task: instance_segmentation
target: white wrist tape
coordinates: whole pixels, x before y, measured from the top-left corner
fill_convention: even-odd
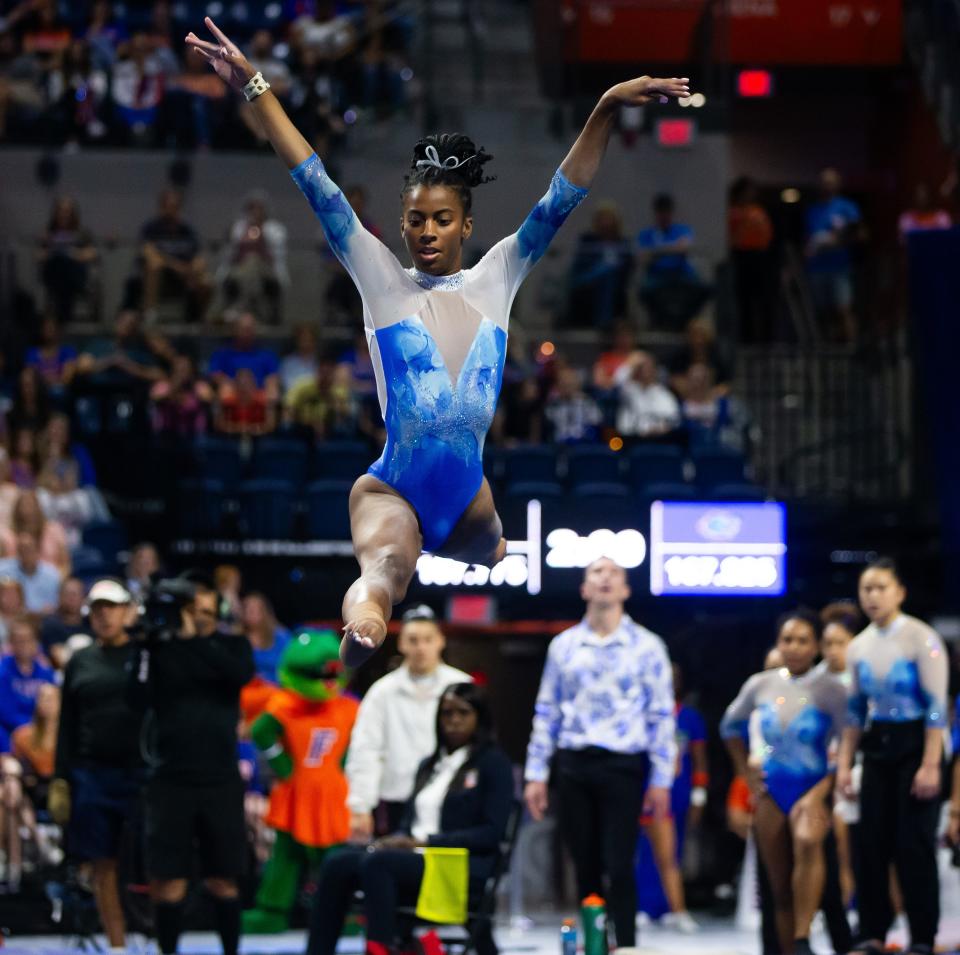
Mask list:
[[[242,89],[243,94],[248,102],[261,95],[271,88],[269,83],[265,80],[261,72],[258,71],[247,83]]]

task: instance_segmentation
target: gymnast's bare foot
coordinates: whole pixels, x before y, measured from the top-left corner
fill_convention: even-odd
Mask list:
[[[343,629],[344,634],[340,647],[340,659],[346,667],[353,668],[359,667],[369,659],[384,642],[387,632],[387,622],[379,605],[372,601],[362,601],[352,607],[347,621]]]

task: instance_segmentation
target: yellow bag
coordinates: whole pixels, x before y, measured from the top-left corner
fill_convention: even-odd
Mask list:
[[[460,924],[466,921],[469,885],[468,850],[463,848],[441,847],[424,847],[416,850],[424,856],[424,872],[416,907],[416,915],[426,920],[443,924]]]

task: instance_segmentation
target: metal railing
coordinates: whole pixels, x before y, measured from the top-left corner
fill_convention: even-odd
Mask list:
[[[889,501],[907,499],[913,492],[912,369],[909,357],[901,350],[866,352],[838,346],[740,348],[735,392],[742,397],[751,412],[757,434],[754,459],[757,480],[779,497],[816,497],[843,500]]]

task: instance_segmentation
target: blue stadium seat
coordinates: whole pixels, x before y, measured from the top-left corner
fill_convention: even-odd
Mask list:
[[[310,540],[347,540],[351,539],[349,513],[349,497],[353,481],[322,480],[311,483],[306,490],[307,534]]]
[[[102,404],[102,419],[104,431],[114,435],[126,435],[141,434],[146,431],[146,416],[144,407],[130,397],[121,395],[108,398]]]
[[[314,481],[321,480],[353,481],[366,472],[376,456],[365,442],[338,441],[320,443],[315,446],[312,457],[309,478]]]
[[[215,537],[222,531],[225,500],[226,496],[223,482],[210,478],[197,478],[180,481],[177,486],[177,523],[178,533],[186,537]]]
[[[625,484],[609,482],[593,482],[575,487],[565,500],[564,523],[585,536],[598,529],[620,530],[636,528],[639,522],[640,513],[636,498]]]
[[[524,539],[527,531],[527,509],[529,500],[538,500],[541,505],[541,528],[552,528],[565,512],[567,507],[567,498],[560,484],[556,482],[536,481],[516,482],[508,486],[502,496],[497,499],[497,509],[503,523],[504,535],[508,540]]]
[[[294,532],[295,504],[294,486],[288,481],[268,479],[252,479],[242,483],[239,490],[241,529],[249,538],[275,540],[292,539]]]
[[[194,446],[198,477],[215,480],[222,483],[224,490],[228,492],[235,490],[243,475],[243,460],[241,456],[239,442],[233,438],[217,436],[200,436]]]
[[[714,447],[709,449],[694,450],[692,457],[696,474],[696,485],[702,490],[722,484],[744,483],[746,462],[744,456],[739,452],[731,449]]]
[[[683,453],[677,445],[657,444],[635,446],[628,452],[628,469],[630,482],[633,487],[640,488],[646,484],[663,482],[680,483],[685,482]]]
[[[307,473],[308,453],[306,446],[299,440],[290,438],[264,437],[257,442],[253,461],[252,476],[259,479],[271,479],[287,481],[299,488],[305,482]]]
[[[656,500],[675,501],[691,501],[696,500],[698,496],[696,488],[691,484],[676,482],[654,482],[641,486],[640,491],[640,497],[647,502]]]
[[[575,487],[582,484],[601,482],[618,482],[621,477],[622,456],[604,445],[585,445],[572,447],[567,450],[567,479],[570,486]]]
[[[767,496],[763,488],[744,482],[717,485],[707,490],[707,496],[718,501],[741,502],[763,502]]]
[[[115,559],[117,554],[128,547],[128,540],[126,531],[123,525],[115,520],[93,522],[83,527],[81,536],[83,547],[96,549],[100,554]]]
[[[489,446],[485,446],[483,457],[483,471],[485,476],[491,484],[498,482],[503,477],[504,471],[504,454],[503,449]]]
[[[632,496],[629,488],[624,483],[613,481],[595,481],[581,484],[573,487],[573,499],[596,498],[605,498],[615,500],[630,498]]]
[[[73,430],[75,437],[80,439],[98,436],[102,429],[102,415],[100,399],[94,396],[78,396],[74,402],[73,417]]]
[[[559,500],[563,495],[563,488],[558,482],[536,481],[520,481],[507,485],[504,494],[504,498],[520,498],[527,500],[534,498],[542,499]]]
[[[118,569],[118,564],[115,558],[106,559],[101,551],[93,547],[82,546],[71,549],[71,573],[86,583],[91,583],[98,578],[115,574]]]
[[[504,480],[507,485],[522,481],[541,481],[552,482],[556,480],[558,453],[556,448],[548,446],[531,445],[503,449]]]

